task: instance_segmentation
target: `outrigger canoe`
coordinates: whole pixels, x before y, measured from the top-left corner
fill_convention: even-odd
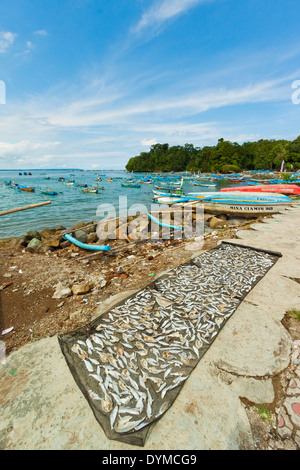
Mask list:
[[[42,194],[49,195],[53,196],[58,195],[58,192],[47,190],[39,190]]]
[[[300,187],[296,185],[288,184],[270,184],[272,185],[251,186],[247,186],[223,188],[219,191],[224,192],[255,192],[272,193],[287,194],[296,195],[300,195]]]
[[[98,189],[89,189],[81,188],[81,191],[84,193],[96,193],[96,194],[98,193]]]
[[[122,182],[121,185],[123,187],[139,188],[140,188],[140,184],[138,183],[132,183],[126,182]]]
[[[215,192],[187,193],[186,197],[193,199],[201,198],[200,199],[205,198],[211,202],[215,202],[227,204],[253,204],[259,205],[270,204],[291,204],[292,200],[288,196],[278,193],[279,194],[272,193],[266,194],[258,192],[251,192],[249,195],[237,190],[236,191],[227,193],[219,191],[220,192]]]
[[[201,193],[189,193],[184,197],[156,196],[154,202],[171,205],[174,204],[198,201],[204,205],[204,211],[217,214],[220,213],[227,213],[233,215],[242,215],[245,217],[262,214],[273,214],[285,209],[293,203],[292,199],[287,196],[280,194],[268,194],[256,193],[246,194],[242,192],[233,192],[229,193],[215,192],[205,192]]]
[[[22,191],[31,192],[35,192],[35,188],[20,186],[22,185],[18,185],[18,189],[20,189]]]

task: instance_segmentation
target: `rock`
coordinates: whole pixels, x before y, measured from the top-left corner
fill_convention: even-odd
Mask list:
[[[82,295],[90,292],[91,291],[91,287],[90,286],[87,282],[85,282],[78,284],[74,284],[72,287],[72,291],[74,295]]]
[[[98,238],[97,234],[94,232],[92,232],[88,234],[87,239],[87,244],[92,244],[97,242]]]
[[[98,245],[105,245],[108,239],[98,239],[96,243]]]
[[[5,278],[11,278],[12,276],[12,274],[10,273],[4,273],[3,276]]]
[[[72,296],[72,292],[70,288],[65,286],[64,287],[61,283],[56,286],[56,290],[53,295],[52,298],[57,299],[63,299]]]
[[[60,237],[54,236],[53,237],[46,239],[42,239],[43,244],[49,247],[53,247],[55,248],[59,247],[60,243]]]
[[[74,234],[74,238],[80,242],[83,243],[87,243],[87,238],[88,236],[86,232],[82,230],[76,230]]]
[[[239,218],[230,218],[228,221],[228,225],[238,226],[243,224],[245,221],[245,219]]]
[[[73,226],[68,230],[70,231],[75,231],[80,229],[86,225],[85,222],[79,222]]]
[[[37,250],[40,253],[49,254],[54,251],[55,251],[53,247],[45,245],[42,245],[38,247]]]
[[[68,240],[66,240],[60,243],[60,245],[61,248],[66,248],[70,246],[71,246],[71,242]]]
[[[7,246],[10,248],[14,249],[18,250],[16,249],[24,248],[26,245],[25,239],[23,238],[13,238],[8,244]]]
[[[26,232],[23,236],[26,242],[30,242],[32,239],[36,239],[41,240],[41,234],[38,232],[34,230],[32,230],[27,232]]]
[[[42,242],[44,245],[56,248],[60,245],[60,236],[56,234],[56,229],[45,229],[41,231],[40,234],[42,238]]]
[[[42,239],[47,239],[53,237],[54,235],[55,237],[56,229],[51,229],[45,228],[47,229],[43,229],[40,233],[40,237],[41,235]]]
[[[42,245],[42,241],[41,240],[37,238],[33,238],[33,240],[32,238],[27,246],[27,248],[37,248]]]
[[[215,217],[211,217],[213,218],[209,221],[210,228],[214,229],[217,228],[223,228],[224,226],[228,226],[228,224],[227,220],[222,220]]]
[[[91,222],[81,229],[83,230],[88,234],[95,233],[96,231],[96,225],[91,225],[90,224],[93,224],[93,222]],[[87,226],[89,225],[90,225],[91,226]]]

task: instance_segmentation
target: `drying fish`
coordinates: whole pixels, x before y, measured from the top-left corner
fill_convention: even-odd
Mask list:
[[[124,354],[124,350],[123,346],[118,346],[117,348],[117,352],[119,355],[123,355]]]
[[[101,402],[101,407],[103,411],[108,413],[109,412],[112,410],[113,404],[111,400],[108,396],[105,396],[105,399],[102,399]]]
[[[145,416],[143,419],[137,420],[133,422],[130,419],[126,421],[126,424],[122,423],[119,422],[122,420],[120,420],[115,428],[116,432],[122,433],[124,432],[128,432],[135,428],[141,423],[145,420]]]
[[[88,360],[84,359],[83,360],[83,361],[86,367],[89,372],[93,372],[94,370],[93,366],[91,364]]]
[[[91,328],[93,332],[90,336],[81,334],[78,341],[69,346],[75,361],[83,360],[86,367],[81,369],[81,373],[87,377],[89,385],[88,396],[99,405],[103,419],[109,420],[107,428],[122,434],[137,432],[157,419],[169,408],[171,391],[180,389],[205,351],[211,344],[225,322],[232,316],[243,297],[274,263],[274,258],[267,254],[243,247],[223,244],[217,249],[207,251],[194,258],[190,264],[179,266],[155,281],[155,288],[145,288],[102,316],[98,325]]]
[[[89,396],[94,400],[101,400],[101,399],[96,393],[91,390],[88,390]]]
[[[105,364],[108,363],[108,355],[104,353],[100,353],[99,355],[101,362]]]
[[[110,421],[111,431],[113,428],[113,426],[117,416],[118,412],[118,406],[117,404],[111,413],[110,417]]]

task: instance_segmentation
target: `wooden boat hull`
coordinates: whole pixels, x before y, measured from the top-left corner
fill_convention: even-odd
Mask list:
[[[24,188],[19,186],[18,189],[22,190],[20,191],[31,192],[35,192],[35,189],[33,188]]]
[[[249,218],[256,217],[260,215],[266,216],[269,215],[276,214],[287,209],[289,207],[286,205],[274,205],[270,204],[266,205],[242,205],[228,204],[208,203],[204,203],[204,212],[216,215],[220,215],[222,214],[229,215],[233,217],[238,217]]]
[[[273,194],[275,193],[265,194],[260,192],[256,192],[246,193],[235,190],[237,191],[226,193],[228,192],[215,192],[187,193],[186,197],[192,199],[205,198],[209,201],[206,202],[215,202],[227,204],[241,204],[245,205],[252,204],[258,205],[275,204],[291,204],[291,200],[288,196],[281,194]]]

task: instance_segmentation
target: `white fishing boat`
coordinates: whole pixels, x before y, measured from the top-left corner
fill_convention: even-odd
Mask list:
[[[253,193],[249,194],[235,192],[233,193],[207,192],[201,193],[189,193],[184,197],[155,196],[155,202],[168,205],[186,203],[193,201],[198,201],[204,205],[204,211],[207,212],[217,214],[230,214],[236,216],[241,215],[245,217],[257,216],[262,214],[267,215],[277,213],[291,206],[294,201],[287,196],[279,194],[271,194]]]

